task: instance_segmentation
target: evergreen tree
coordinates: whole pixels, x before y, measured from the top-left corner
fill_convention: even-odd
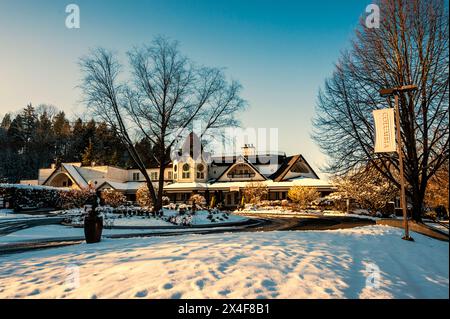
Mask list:
[[[69,143],[69,139],[71,135],[71,129],[69,121],[66,118],[64,112],[59,112],[55,117],[53,121],[53,126],[55,137],[55,162],[59,163],[65,161],[68,157]]]
[[[8,130],[11,124],[11,115],[10,113],[6,113],[2,120],[1,125],[0,123],[0,128],[5,129],[3,130]]]
[[[92,165],[95,161],[95,154],[94,145],[91,140],[89,143],[84,152],[82,155],[82,165],[84,166],[88,166]]]

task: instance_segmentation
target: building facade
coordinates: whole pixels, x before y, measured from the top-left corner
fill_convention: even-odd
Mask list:
[[[200,150],[196,153],[192,147],[188,147],[186,152],[180,151],[164,171],[164,194],[170,198],[172,202],[187,202],[193,193],[202,194],[209,203],[213,197],[216,204],[221,204],[226,207],[234,207],[240,204],[243,190],[250,182],[257,182],[266,185],[269,191],[268,200],[279,200],[286,199],[288,190],[294,186],[304,186],[316,188],[322,195],[326,195],[334,191],[333,186],[327,182],[320,179],[302,155],[285,156],[287,154],[258,154],[252,145],[245,145],[240,154],[214,156]],[[145,183],[144,175],[137,169],[126,169],[109,166],[83,166],[79,163],[63,163],[63,164],[39,171],[38,185],[58,187],[81,188],[91,185],[99,191],[106,189],[113,189],[125,194],[130,201],[134,201],[139,187]],[[156,188],[160,170],[157,166],[146,170]]]

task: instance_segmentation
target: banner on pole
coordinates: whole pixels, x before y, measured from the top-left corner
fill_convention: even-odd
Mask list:
[[[395,132],[394,115],[394,109],[388,108],[389,109],[374,110],[373,113],[375,128],[375,153],[395,152],[396,150]]]

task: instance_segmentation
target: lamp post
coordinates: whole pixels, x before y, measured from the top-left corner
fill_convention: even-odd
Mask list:
[[[395,99],[395,108],[397,144],[397,151],[399,158],[400,183],[401,185],[401,203],[403,214],[404,229],[405,233],[402,239],[410,241],[413,241],[413,239],[409,234],[409,228],[407,212],[407,207],[405,190],[404,169],[401,133],[400,121],[399,100],[399,94],[402,92],[408,92],[417,90],[417,85],[407,85],[405,86],[382,89],[379,91],[381,96],[385,97],[389,97],[393,95]]]

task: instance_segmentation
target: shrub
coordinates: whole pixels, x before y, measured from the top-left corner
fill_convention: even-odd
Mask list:
[[[107,189],[103,191],[102,190],[101,197],[106,205],[108,205],[112,207],[117,207],[125,204],[126,202],[126,196],[122,193],[115,190],[109,189]]]
[[[320,198],[320,193],[315,190],[314,188],[301,186],[294,186],[289,189],[288,193],[288,197],[301,208],[305,208],[311,203],[319,198]]]
[[[206,205],[206,200],[202,195],[198,194],[195,194],[190,197],[190,201],[192,205],[192,210],[194,211],[198,208],[196,207],[200,207],[200,209]]]
[[[61,208],[61,190],[56,188],[43,186],[34,186],[15,184],[0,184],[0,198],[2,196],[7,206],[17,211],[28,208]]]
[[[150,192],[146,184],[142,184],[144,185],[140,186],[136,193],[136,200],[138,204],[142,207],[149,207],[153,205],[152,199],[150,195]]]
[[[248,183],[243,191],[245,203],[257,204],[258,203],[263,199],[267,197],[268,191],[268,189],[266,185],[261,182],[250,182],[252,183]]]
[[[169,205],[170,203],[170,198],[166,196],[163,196],[162,199],[162,204],[165,205]]]
[[[79,190],[75,189],[60,192],[62,207],[67,209],[76,208],[80,208],[87,204],[93,204],[97,200],[94,188],[87,187]]]

